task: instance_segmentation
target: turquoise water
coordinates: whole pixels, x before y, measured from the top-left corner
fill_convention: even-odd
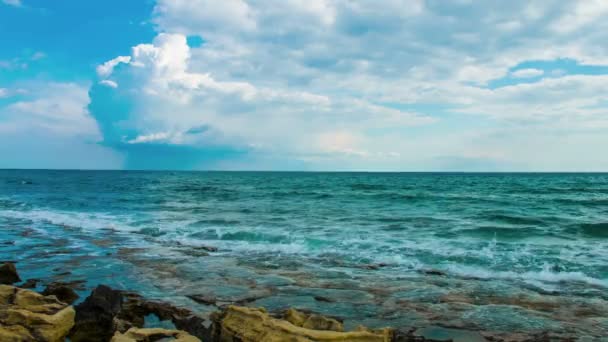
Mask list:
[[[62,280],[86,279],[88,289],[102,282],[204,311],[214,309],[189,299],[192,295],[213,297],[221,303],[236,302],[277,309],[293,305],[344,318],[347,325],[364,324],[372,326],[439,326],[503,332],[549,330],[600,337],[608,331],[608,174],[449,174],[371,173],[275,173],[44,171],[0,170],[0,260],[15,260],[23,278]],[[217,247],[217,251],[205,251],[202,246]]]

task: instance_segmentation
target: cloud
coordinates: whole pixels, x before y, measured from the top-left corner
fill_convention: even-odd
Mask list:
[[[98,105],[97,92],[130,107],[118,112],[110,108],[91,110],[103,128],[104,141],[147,149],[162,145],[197,149],[224,148],[247,152],[249,161],[264,165],[290,159],[314,168],[360,168],[372,165],[377,168],[398,169],[452,168],[467,162],[496,169],[514,167],[554,167],[567,160],[571,163],[583,157],[584,141],[604,142],[599,134],[606,121],[605,75],[577,75],[575,70],[565,70],[542,79],[543,70],[526,67],[526,62],[543,61],[557,65],[560,59],[572,59],[579,65],[608,66],[608,51],[604,43],[608,38],[608,24],[602,17],[604,2],[519,1],[497,4],[466,1],[455,2],[388,0],[379,7],[375,1],[232,0],[219,3],[207,0],[157,0],[152,19],[159,33],[153,41],[133,46],[130,56],[120,56],[97,67],[101,82],[108,89],[92,91],[92,101]],[[553,155],[541,164],[539,158],[512,149],[536,141],[542,154],[542,148],[551,149],[556,133],[565,134],[572,137],[570,155]],[[199,36],[203,43],[193,48],[187,45],[187,36]],[[203,132],[191,134],[195,127],[207,127]],[[604,157],[588,164],[605,165]],[[243,165],[235,160],[223,165]],[[534,138],[522,138],[522,134],[533,134]],[[583,139],[582,131],[594,138]],[[506,81],[495,87],[496,79]]]
[[[22,98],[0,107],[0,153],[4,156],[0,162],[0,167],[23,168],[120,168],[122,164],[122,157],[113,151],[97,144],[100,140],[101,136],[97,123],[89,114],[86,108],[89,102],[88,86],[72,83],[44,82],[28,82],[23,84]]]
[[[118,86],[118,85],[115,81],[109,80],[101,80],[99,83],[102,85],[112,88],[117,88]]]
[[[517,78],[531,78],[541,76],[544,74],[544,71],[539,69],[530,68],[528,69],[521,69],[511,72],[511,76]]]
[[[22,5],[22,4],[21,0],[2,0],[3,3],[7,5],[18,7],[21,7]]]
[[[108,61],[103,64],[98,66],[96,70],[97,70],[97,74],[101,77],[106,77],[110,75],[113,71],[113,70],[118,64],[123,63],[129,63],[131,57],[129,56],[120,56]]]
[[[0,88],[0,98],[4,98],[9,96],[9,92],[8,89],[4,88]]]
[[[191,72],[191,50],[186,43],[186,37],[180,34],[159,34],[152,44],[141,44],[133,47],[131,57],[121,57],[127,67],[117,71],[110,67],[102,74],[107,77],[111,76],[121,84],[121,93],[129,98],[136,108],[120,119],[120,128],[109,123],[110,131],[106,131],[106,142],[125,142],[129,144],[157,143],[192,146],[202,148],[228,146],[232,148],[248,150],[254,153],[293,155],[296,159],[320,155],[374,155],[375,152],[366,151],[359,146],[368,138],[346,139],[364,134],[364,130],[432,124],[435,119],[414,113],[392,109],[354,98],[342,96],[327,96],[300,90],[273,88],[244,81],[231,81],[218,80],[209,72]],[[102,66],[117,65],[116,58]],[[96,111],[96,118],[103,120],[104,114]]]

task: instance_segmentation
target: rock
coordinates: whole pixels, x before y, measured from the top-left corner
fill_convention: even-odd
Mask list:
[[[314,299],[317,301],[322,302],[331,303],[335,302],[335,300],[327,297],[321,296],[314,296]]]
[[[209,246],[196,246],[198,247],[194,247],[194,249],[205,250],[203,251],[212,252],[217,252],[218,250],[218,248],[217,247]]]
[[[424,270],[421,272],[427,275],[441,276],[445,276],[448,275],[444,272],[440,270],[432,269],[428,269],[430,270]]]
[[[21,237],[29,237],[36,231],[30,228],[25,228],[20,234]]]
[[[114,290],[104,285],[100,285],[93,290],[90,296],[86,298],[84,302],[76,306],[76,313],[75,326],[70,334],[71,342],[104,342],[110,340],[116,329],[114,318],[120,312],[123,302],[123,297],[121,291]]]
[[[25,341],[56,342],[63,341],[74,324],[75,312],[73,308],[59,301],[54,296],[44,296],[35,292],[6,285],[0,285],[0,341]]]
[[[313,314],[308,314],[298,311],[294,309],[288,309],[285,313],[283,317],[286,320],[296,326],[316,330],[322,330],[343,332],[344,330],[342,323],[337,321],[336,319],[324,317],[324,316]]]
[[[79,297],[77,293],[69,286],[62,283],[50,283],[41,294],[46,295],[52,295],[56,296],[59,300],[68,304],[73,304]]]
[[[211,341],[212,323],[208,318],[197,315],[187,309],[176,307],[167,303],[151,301],[146,300],[137,294],[133,293],[124,293],[125,300],[122,308],[115,320],[121,324],[118,328],[119,331],[125,331],[132,327],[142,327],[144,323],[144,317],[151,314],[155,315],[161,320],[169,320],[179,329],[184,331],[205,341]]]
[[[201,340],[183,331],[175,330],[170,330],[155,328],[144,329],[132,328],[123,334],[119,332],[117,332],[112,339],[111,342],[140,342],[161,341],[184,342],[201,342]]]
[[[15,283],[20,282],[21,280],[17,272],[15,265],[12,263],[4,263],[0,268],[0,284],[11,285]]]
[[[21,285],[18,287],[25,289],[31,289],[36,288],[38,282],[40,282],[40,280],[38,279],[29,279],[26,281]]]
[[[392,333],[390,329],[385,329],[374,331],[362,329],[350,332],[344,332],[308,329],[294,325],[288,321],[271,317],[264,309],[230,306],[225,311],[214,315],[214,341],[221,341],[259,342],[257,341],[274,342],[288,341],[295,342],[329,341],[370,342],[390,342]]]

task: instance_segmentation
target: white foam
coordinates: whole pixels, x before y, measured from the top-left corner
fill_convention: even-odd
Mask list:
[[[546,283],[579,282],[602,287],[608,287],[608,279],[599,279],[591,277],[581,272],[555,272],[550,270],[548,265],[545,265],[542,270],[538,271],[515,272],[513,271],[495,271],[473,266],[457,265],[450,265],[445,268],[450,273],[466,277],[472,277],[484,279],[519,280],[537,286]]]

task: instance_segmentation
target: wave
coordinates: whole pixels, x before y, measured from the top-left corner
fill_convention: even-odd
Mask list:
[[[608,222],[604,223],[600,223],[584,224],[579,225],[579,228],[582,233],[586,235],[591,237],[602,238],[608,238]]]
[[[472,266],[458,265],[449,265],[446,269],[449,273],[463,277],[470,277],[491,280],[499,279],[504,280],[512,280],[521,281],[535,285],[539,285],[539,283],[563,283],[568,282],[581,283],[608,288],[608,279],[600,279],[589,276],[581,272],[558,272],[551,270],[551,266],[545,265],[542,270],[538,271],[515,272],[513,271],[495,271]]]
[[[135,231],[139,229],[128,224],[122,224],[118,222],[133,221],[129,218],[123,217],[119,218],[114,215],[99,213],[69,212],[53,211],[41,209],[36,209],[27,211],[5,210],[0,210],[0,217],[4,217],[9,218],[25,220],[35,223],[44,223],[71,228],[76,228],[96,230],[105,229],[131,231]]]
[[[495,222],[501,222],[514,225],[543,225],[547,224],[546,220],[540,218],[536,218],[503,213],[488,213],[477,216],[477,218]]]
[[[546,235],[547,233],[541,230],[531,227],[524,227],[518,228],[508,227],[486,226],[481,226],[481,227],[459,230],[458,233],[463,234],[470,236],[474,236],[484,238],[491,238],[495,237],[497,238],[524,239],[529,237],[532,235]]]

